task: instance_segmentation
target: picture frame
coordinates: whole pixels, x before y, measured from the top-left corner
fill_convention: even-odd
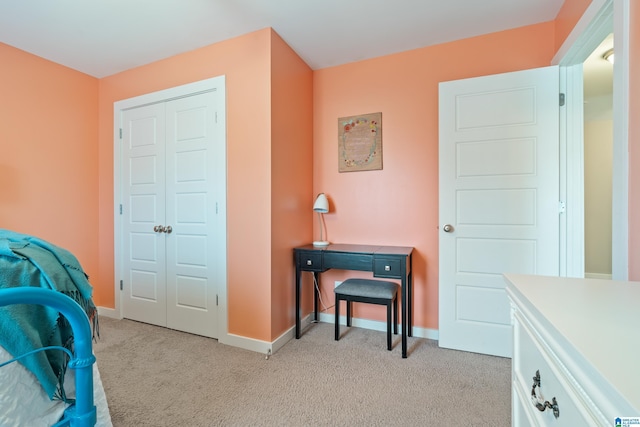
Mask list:
[[[378,170],[382,170],[382,113],[378,112],[338,118],[338,158],[339,172],[344,172]]]

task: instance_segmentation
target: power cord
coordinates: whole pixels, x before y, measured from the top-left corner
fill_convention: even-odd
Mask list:
[[[329,307],[326,306],[322,298],[322,294],[320,290],[319,285],[316,279],[316,275],[311,272],[310,273],[312,274],[314,285],[315,288],[318,293],[318,295],[322,309],[321,311],[326,313],[327,311],[335,306],[335,304]],[[317,319],[311,321],[314,323],[320,321]]]

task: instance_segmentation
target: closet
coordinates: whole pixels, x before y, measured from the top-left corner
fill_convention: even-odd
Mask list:
[[[218,309],[220,289],[226,287],[226,228],[225,211],[226,185],[224,123],[216,117],[225,103],[218,91],[210,91],[149,103],[139,98],[141,104],[115,111],[120,117],[120,176],[120,245],[116,244],[116,253],[120,263],[119,274],[122,317],[214,338],[218,338]]]

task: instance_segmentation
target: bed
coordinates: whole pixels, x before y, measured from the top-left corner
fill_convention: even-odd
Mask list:
[[[38,238],[0,229],[0,426],[111,426],[107,402],[99,373],[92,350],[92,342],[98,332],[97,311],[91,298],[92,288],[77,259],[69,252]]]

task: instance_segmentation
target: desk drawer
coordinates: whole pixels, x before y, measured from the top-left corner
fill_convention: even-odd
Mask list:
[[[362,271],[371,271],[373,255],[367,254],[341,253],[336,253],[326,252],[324,255],[324,265],[327,269],[331,268],[336,269]]]
[[[402,260],[397,258],[380,258],[376,257],[373,262],[373,273],[374,277],[393,278],[403,278],[404,276],[402,273]]]
[[[311,251],[307,252],[299,252],[298,254],[299,260],[298,264],[301,270],[308,271],[323,271],[322,253],[317,251]]]

